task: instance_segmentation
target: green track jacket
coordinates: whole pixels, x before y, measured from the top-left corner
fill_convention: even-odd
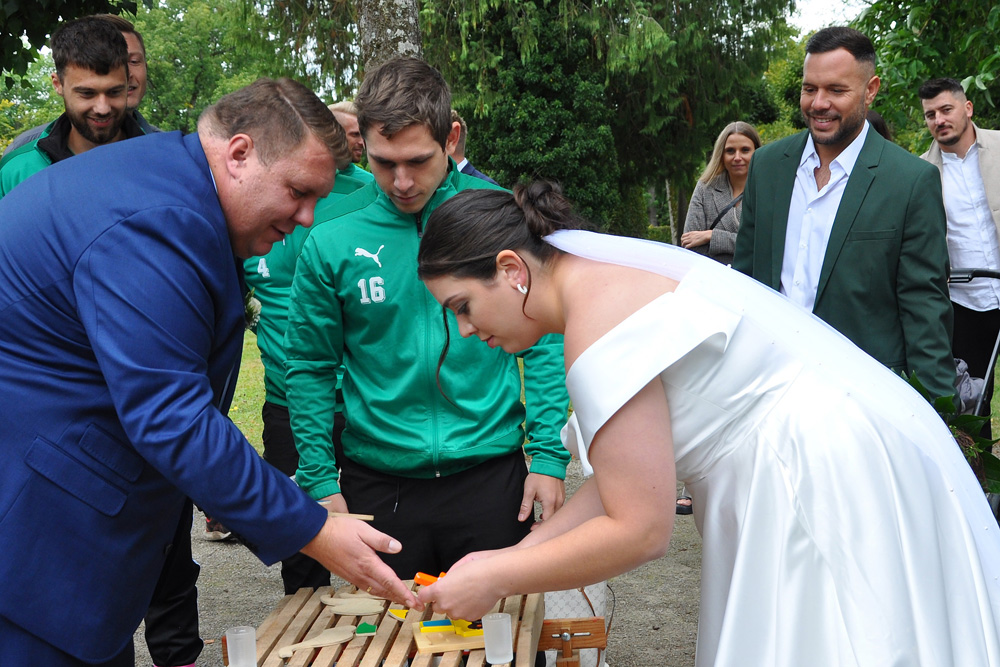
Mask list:
[[[462,339],[452,314],[446,315],[450,344],[437,384],[436,370],[445,341],[445,320],[440,306],[417,278],[416,259],[423,226],[435,207],[461,190],[495,186],[457,171],[453,162],[445,180],[420,214],[402,214],[374,182],[340,201],[328,220],[314,226],[301,251],[293,284],[285,346],[287,357],[287,395],[293,432],[301,460],[295,481],[315,499],[341,492],[331,438],[337,368],[344,364],[343,392],[347,427],[342,438],[344,454],[359,464],[384,472],[417,479],[450,475],[523,447],[532,456],[531,472],[563,479],[570,454],[561,445],[559,432],[566,420],[568,404],[561,336],[549,336],[517,356],[489,347],[474,337]],[[524,359],[524,387],[527,409],[521,402],[521,381],[517,357]],[[529,443],[525,446],[523,425],[526,416]]]
[[[261,303],[260,319],[254,330],[264,369],[265,400],[278,405],[287,406],[285,395],[285,356],[283,344],[288,317],[288,303],[296,261],[309,229],[299,226],[280,243],[275,243],[268,255],[249,258],[244,262],[245,277],[248,287],[254,288],[254,295]],[[338,170],[331,194],[317,203],[314,220],[322,220],[342,198],[372,181],[371,174],[352,165],[342,170]]]

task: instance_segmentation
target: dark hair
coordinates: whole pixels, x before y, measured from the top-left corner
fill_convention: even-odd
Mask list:
[[[145,55],[145,47],[143,37],[136,29],[133,23],[121,16],[113,14],[97,14],[93,17],[107,21],[117,28],[121,32],[135,35],[139,43],[144,55]]]
[[[243,132],[253,138],[261,161],[265,164],[286,155],[302,143],[310,132],[327,147],[340,169],[351,164],[351,156],[343,129],[327,106],[306,86],[287,78],[275,79],[261,78],[251,84],[226,95],[204,110],[199,119],[199,129],[220,138],[227,139]]]
[[[462,278],[467,277],[489,280],[496,275],[496,256],[505,249],[528,252],[544,263],[560,251],[543,241],[543,237],[559,229],[581,229],[589,226],[575,214],[569,201],[563,196],[559,185],[544,180],[528,184],[517,184],[512,192],[486,189],[467,190],[459,193],[436,208],[428,219],[418,252],[418,276],[422,279],[446,275]]]
[[[561,251],[543,241],[543,237],[560,229],[578,229],[590,227],[575,214],[569,201],[563,196],[559,185],[549,181],[538,181],[528,184],[517,184],[512,192],[488,189],[474,189],[462,191],[436,208],[428,219],[418,252],[418,276],[421,280],[448,275],[460,278],[470,277],[486,281],[496,277],[496,257],[502,250],[527,251],[544,264]],[[440,371],[451,343],[446,311],[442,307],[445,341],[437,366],[438,387],[447,398],[440,383]],[[522,312],[530,291],[530,268],[529,285],[522,304]]]
[[[867,113],[867,119],[869,123],[875,131],[888,141],[893,142],[892,133],[888,125],[882,116],[877,112],[873,110],[869,110]]]
[[[827,53],[842,48],[848,51],[857,62],[869,64],[873,73],[875,68],[876,55],[873,43],[865,34],[855,29],[843,26],[831,26],[818,31],[808,40],[805,49],[807,54],[814,54]]]
[[[50,45],[58,78],[62,81],[66,67],[72,65],[92,71],[102,76],[120,67],[127,68],[128,56],[127,44],[121,32],[108,21],[98,17],[88,16],[64,23],[52,36]]]
[[[380,134],[390,138],[400,131],[412,125],[424,125],[428,127],[434,140],[444,148],[451,129],[451,92],[441,73],[419,58],[411,57],[398,57],[384,63],[366,75],[355,100],[360,133],[365,136],[372,125],[381,124]]]
[[[960,99],[966,99],[965,91],[960,82],[953,78],[947,77],[930,79],[920,86],[918,93],[919,99],[932,99],[944,92],[950,92]]]

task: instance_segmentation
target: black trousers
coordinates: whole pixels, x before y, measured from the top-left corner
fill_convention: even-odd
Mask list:
[[[299,457],[291,431],[288,408],[266,401],[262,407],[264,459],[284,474],[290,476],[294,475],[298,466]],[[292,594],[302,588],[315,588],[331,585],[330,572],[317,562],[304,554],[298,553],[281,561],[281,574],[285,595]],[[345,424],[342,414],[336,412],[332,437],[335,445],[339,445],[339,440]]]
[[[202,651],[203,643],[199,635],[199,625],[196,584],[201,568],[193,559],[191,544],[192,515],[193,511],[192,502],[188,500],[183,511],[145,618],[145,638],[149,652],[154,664],[160,667],[175,667],[194,663]]]
[[[401,579],[411,578],[419,571],[435,575],[446,570],[469,552],[507,547],[519,541],[529,533],[533,518],[521,523],[517,519],[522,498],[527,468],[523,452],[519,449],[510,454],[487,461],[462,472],[444,477],[427,479],[405,478],[376,471],[341,456],[341,488],[351,512],[375,515],[372,526],[400,541],[403,548],[399,554],[379,554]]]
[[[953,356],[965,360],[968,365],[970,376],[987,379],[984,390],[984,406],[988,409],[994,391],[993,368],[989,367],[993,350],[1000,332],[1000,310],[976,311],[953,302],[954,320],[953,347]],[[989,436],[991,429],[988,423],[984,429],[984,435]]]

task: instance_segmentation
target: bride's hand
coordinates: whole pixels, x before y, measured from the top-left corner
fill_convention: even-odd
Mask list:
[[[453,566],[446,576],[441,578],[435,583],[420,590],[416,597],[425,604],[433,604],[435,613],[443,613],[454,619],[475,620],[490,612],[502,596],[492,583],[488,556]],[[478,552],[483,555],[493,552]]]

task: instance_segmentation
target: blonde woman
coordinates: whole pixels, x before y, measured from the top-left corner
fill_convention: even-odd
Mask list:
[[[681,246],[710,257],[724,264],[732,263],[736,236],[740,223],[742,195],[748,174],[749,163],[754,152],[762,143],[754,126],[737,120],[727,125],[716,140],[711,158],[696,186],[690,203],[681,240]]]

